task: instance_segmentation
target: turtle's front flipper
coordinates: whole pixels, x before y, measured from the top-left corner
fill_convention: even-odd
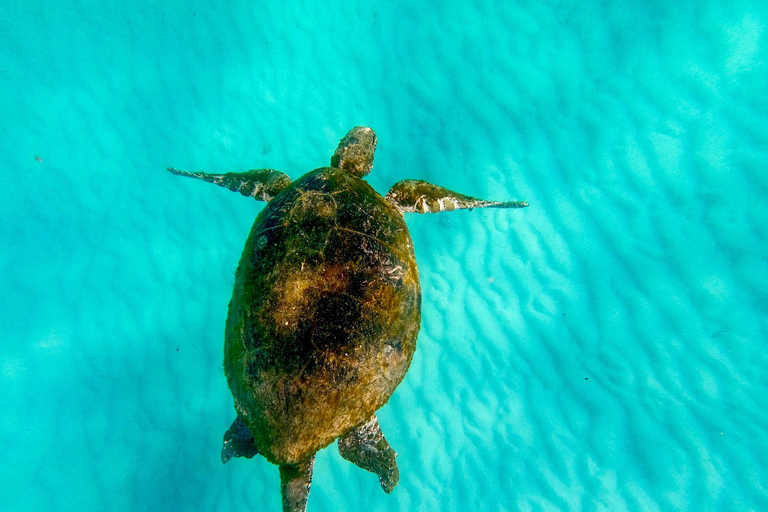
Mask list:
[[[305,512],[312,479],[313,467],[315,455],[313,454],[311,458],[303,463],[295,464],[284,464],[279,467],[281,482],[281,492],[282,496],[283,512]]]
[[[221,455],[222,462],[226,464],[232,457],[240,457],[251,458],[259,453],[253,437],[247,426],[238,413],[238,416],[224,435],[223,444]]]
[[[378,474],[382,489],[387,493],[391,493],[399,480],[399,471],[395,459],[397,455],[384,437],[380,429],[377,418],[374,414],[368,421],[356,427],[338,440],[339,451],[342,457],[363,469]]]
[[[421,180],[404,180],[394,184],[385,197],[390,202],[396,206],[401,212],[434,213],[459,209],[467,209],[491,207],[502,208],[520,208],[528,206],[528,203],[521,201],[514,201],[504,202],[483,200],[455,192]]]
[[[258,169],[240,173],[211,174],[200,172],[191,172],[178,170],[174,168],[166,169],[175,175],[186,176],[196,178],[239,192],[243,195],[267,202],[291,184],[291,180],[285,173],[270,169]]]

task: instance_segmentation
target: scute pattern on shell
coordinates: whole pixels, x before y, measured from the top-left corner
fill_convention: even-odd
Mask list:
[[[225,351],[225,369],[237,409],[252,432],[260,452],[273,462],[281,464],[300,462],[365,420],[386,402],[408,369],[415,347],[420,321],[420,290],[411,239],[401,213],[362,180],[336,168],[320,168],[301,178],[275,197],[256,219],[240,261],[227,325]]]

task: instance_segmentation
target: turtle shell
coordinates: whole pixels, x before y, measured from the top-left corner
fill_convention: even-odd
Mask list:
[[[401,213],[361,179],[339,169],[328,167],[309,172],[275,197],[258,216],[248,237],[238,269],[226,327],[224,367],[237,410],[251,431],[259,451],[274,464],[299,463],[367,419],[386,402],[407,371],[413,355],[420,324],[421,293],[412,241]]]

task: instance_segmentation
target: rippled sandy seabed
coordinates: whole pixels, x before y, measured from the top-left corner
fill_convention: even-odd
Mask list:
[[[380,492],[376,478],[341,459],[334,446],[318,454],[309,511],[561,511],[768,510],[766,331],[768,235],[768,3],[756,0],[605,2],[563,1],[300,2],[204,1],[126,2],[5,0],[0,21],[0,509],[10,511],[280,511],[278,469],[260,458],[220,464],[220,442],[235,413],[221,368],[223,329],[234,271],[251,222],[264,205],[208,184],[171,176],[165,167],[227,172],[272,166],[296,177],[327,162],[339,138],[355,124],[371,125],[379,135],[377,162],[368,180],[381,194],[402,178],[426,179],[475,196],[530,201],[527,210],[479,210],[409,217],[424,291],[422,334],[410,373],[378,416],[396,452],[403,478],[392,496]]]

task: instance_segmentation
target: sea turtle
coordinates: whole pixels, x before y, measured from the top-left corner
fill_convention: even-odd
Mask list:
[[[421,291],[412,242],[403,216],[405,212],[426,213],[485,207],[516,208],[528,206],[525,202],[498,202],[481,200],[422,181],[406,180],[396,183],[383,198],[363,178],[371,171],[378,138],[369,127],[355,127],[340,141],[328,167],[318,168],[292,182],[286,174],[267,168],[240,173],[214,174],[167,169],[174,174],[199,178],[269,203],[255,219],[238,267],[226,325],[224,367],[236,410],[236,418],[225,435],[221,455],[223,463],[234,457],[252,457],[259,453],[279,467],[284,512],[306,511],[315,453],[337,439],[341,456],[378,476],[382,489],[389,494],[400,480],[395,453],[381,432],[375,413],[389,398],[409,368],[420,327]]]

